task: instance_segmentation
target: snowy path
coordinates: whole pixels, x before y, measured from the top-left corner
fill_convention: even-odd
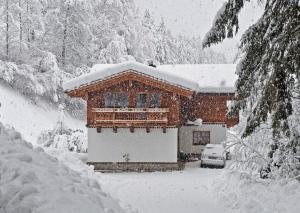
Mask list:
[[[187,212],[189,213],[204,212],[208,213],[213,212],[226,212],[222,203],[217,200],[213,185],[215,180],[220,176],[223,170],[218,169],[188,168],[183,171],[146,173],[128,173],[102,174],[99,176],[102,188],[116,198],[119,199],[122,207],[127,208],[137,209],[141,213],[178,213]]]
[[[225,212],[233,212],[225,209],[223,201],[218,199],[218,191],[215,190],[215,185],[221,183],[223,175],[224,169],[218,169],[200,168],[194,165],[193,168],[187,168],[182,171],[165,172],[125,173],[106,173],[94,172],[93,169],[85,164],[86,159],[86,155],[76,153],[64,152],[54,149],[48,150],[52,156],[56,156],[61,161],[62,161],[72,169],[78,172],[83,176],[98,179],[102,189],[114,198],[119,200],[121,206],[129,213],[135,210],[140,213],[196,213],[203,212],[208,213]]]

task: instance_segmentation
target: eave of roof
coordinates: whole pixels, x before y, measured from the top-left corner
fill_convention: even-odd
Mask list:
[[[97,91],[116,85],[116,83],[131,80],[133,79],[151,86],[159,88],[166,91],[176,93],[183,96],[190,97],[191,97],[194,92],[193,90],[189,89],[186,88],[179,85],[174,85],[164,81],[165,80],[158,79],[148,75],[138,72],[134,70],[128,70],[121,72],[103,79],[98,80],[86,85],[80,86],[80,87],[73,90],[66,91],[66,93],[72,97],[84,97],[88,92],[92,92]]]

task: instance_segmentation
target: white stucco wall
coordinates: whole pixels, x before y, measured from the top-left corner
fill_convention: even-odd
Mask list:
[[[225,124],[203,124],[200,126],[184,126],[180,127],[179,132],[179,150],[185,153],[187,153],[200,154],[204,147],[203,145],[193,145],[193,131],[210,131],[210,139],[211,139],[210,143],[220,143],[226,140],[226,133],[227,129]]]
[[[146,133],[145,128],[135,128],[134,133],[130,133],[129,128],[118,128],[117,134],[110,128],[102,128],[101,133],[97,133],[96,128],[88,128],[88,162],[125,162],[123,155],[129,153],[129,162],[177,162],[177,138],[178,128],[167,128],[166,133],[163,133],[161,128],[151,128],[150,133]]]

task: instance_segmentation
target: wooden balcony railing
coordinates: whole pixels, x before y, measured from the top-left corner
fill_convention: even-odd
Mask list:
[[[139,126],[156,125],[164,125],[168,123],[168,118],[169,108],[93,108],[92,110],[94,121],[94,126],[106,126],[111,124],[116,125],[134,126],[135,125]]]

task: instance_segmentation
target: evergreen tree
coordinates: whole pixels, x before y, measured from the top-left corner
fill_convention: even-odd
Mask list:
[[[173,38],[170,32],[167,29],[164,20],[162,19],[156,30],[155,37],[156,35],[156,57],[155,59],[161,64],[171,63],[175,63],[176,59],[175,55],[174,46],[175,46],[173,42],[172,43]]]
[[[141,33],[143,38],[141,42],[141,48],[144,54],[144,59],[155,59],[156,49],[156,42],[154,38],[155,38],[155,30],[156,26],[153,18],[148,10],[147,9],[144,13],[144,15],[142,21],[141,20],[142,26],[142,31]]]
[[[276,136],[281,131],[287,135],[290,135],[287,119],[293,112],[292,103],[292,99],[296,84],[299,80],[299,74],[300,56],[299,52],[300,42],[300,15],[299,0],[267,0],[265,7],[265,12],[258,22],[249,28],[243,36],[241,40],[241,47],[245,54],[239,65],[238,73],[239,77],[237,84],[237,100],[236,109],[246,109],[248,102],[254,107],[248,120],[248,124],[244,132],[244,136],[250,135],[259,124],[267,120],[269,113],[272,113],[272,127]],[[237,32],[239,28],[238,19],[238,14],[244,5],[245,0],[229,0],[221,9],[212,29],[208,33],[206,38],[203,42],[203,46],[206,47],[214,43],[220,42],[226,38],[232,37],[234,32]]]
[[[257,128],[270,120],[271,122],[270,126],[273,134],[273,141],[268,143],[270,152],[269,153],[270,162],[276,169],[280,168],[282,171],[281,175],[295,175],[295,155],[300,147],[299,135],[292,121],[296,116],[295,111],[299,106],[295,102],[299,86],[300,68],[300,13],[299,0],[266,0],[264,12],[261,18],[245,32],[241,39],[241,49],[243,53],[243,58],[241,59],[237,69],[237,73],[239,77],[237,81],[236,103],[232,111],[247,109],[250,113],[248,117],[246,127],[243,133],[243,137],[255,135]],[[231,37],[239,30],[238,14],[244,5],[245,0],[229,0],[219,11],[214,23],[213,27],[207,34],[202,46],[207,47]]]

